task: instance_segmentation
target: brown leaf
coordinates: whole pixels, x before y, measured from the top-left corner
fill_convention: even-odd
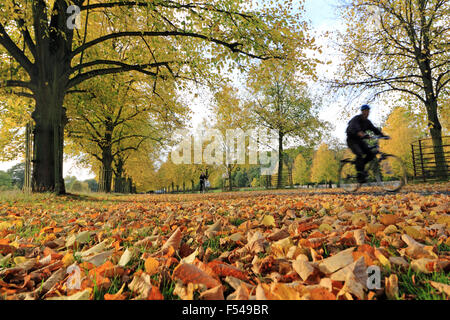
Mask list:
[[[181,242],[182,236],[181,229],[179,228],[178,227],[175,231],[167,241],[162,247],[160,251],[164,253],[167,250],[171,247],[176,251],[178,250]]]
[[[395,224],[399,221],[399,217],[394,214],[383,214],[379,219],[382,224],[386,226]]]
[[[203,300],[224,300],[223,289],[223,287],[222,286],[219,286],[212,288],[201,293],[200,295],[200,299]]]
[[[393,274],[392,273],[389,277],[385,277],[385,292],[388,299],[396,299],[398,295],[399,291],[398,286],[398,279],[397,275]]]
[[[179,279],[185,284],[191,283],[198,284],[204,284],[208,289],[213,288],[221,285],[220,282],[215,279],[199,268],[192,264],[185,264],[187,263],[178,265],[174,270],[172,277],[175,279]]]
[[[450,297],[450,285],[437,282],[433,281],[429,281],[430,285],[441,292],[444,293],[449,297]]]

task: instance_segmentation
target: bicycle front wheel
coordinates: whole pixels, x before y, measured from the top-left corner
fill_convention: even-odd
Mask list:
[[[348,192],[354,192],[358,189],[360,185],[357,180],[357,174],[354,163],[353,161],[347,160],[349,161],[345,161],[341,162],[341,164],[339,172],[339,184],[341,188]]]
[[[402,160],[398,157],[393,155],[382,155],[378,163],[378,169],[379,171],[378,178],[380,186],[386,191],[391,192],[395,192],[401,189],[406,183],[406,169],[404,165]]]

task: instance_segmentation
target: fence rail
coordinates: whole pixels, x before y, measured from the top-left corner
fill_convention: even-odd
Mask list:
[[[442,145],[434,146],[431,138],[421,139],[411,144],[411,148],[414,173],[414,178],[417,180],[427,181],[428,180],[447,180],[450,176],[450,136],[444,136],[442,139]]]

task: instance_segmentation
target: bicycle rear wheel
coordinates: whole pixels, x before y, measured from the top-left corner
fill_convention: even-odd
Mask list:
[[[396,156],[392,155],[382,155],[378,163],[378,168],[379,172],[378,177],[381,188],[389,192],[395,192],[401,189],[405,185],[406,181],[406,169],[404,165],[402,160]]]
[[[345,161],[341,162],[341,165],[339,171],[339,184],[341,188],[348,192],[354,192],[358,189],[360,185],[357,180],[357,174],[355,166],[353,161],[347,160],[349,161]]]

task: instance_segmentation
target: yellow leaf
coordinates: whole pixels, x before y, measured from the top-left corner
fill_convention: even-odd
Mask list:
[[[322,205],[322,207],[326,209],[327,210],[331,209],[330,208],[330,204],[328,202],[324,202]]]
[[[12,223],[18,228],[22,228],[23,226],[23,221],[21,220],[16,220]]]
[[[323,232],[326,231],[331,231],[334,229],[328,224],[324,223],[319,226],[319,231]]]
[[[27,258],[20,256],[18,257],[16,257],[13,259],[16,265],[22,264],[23,263],[27,261]]]
[[[10,223],[6,222],[2,222],[1,224],[0,222],[0,231],[2,231],[7,229],[11,227],[12,225]]]
[[[391,265],[389,261],[379,250],[375,250],[375,255],[380,262],[384,267],[391,267]]]
[[[159,263],[157,260],[151,257],[150,257],[146,259],[145,264],[145,270],[149,275],[153,275],[154,274],[158,271]]]
[[[63,257],[62,261],[65,267],[69,266],[69,265],[73,264],[73,263],[75,260],[73,254],[67,253],[69,254],[67,254]]]
[[[422,240],[425,238],[425,234],[421,232],[415,228],[411,226],[408,226],[404,228],[404,231],[411,237],[417,240]]]
[[[275,221],[274,217],[269,215],[265,215],[262,221],[262,224],[267,227],[274,226],[275,226]]]

